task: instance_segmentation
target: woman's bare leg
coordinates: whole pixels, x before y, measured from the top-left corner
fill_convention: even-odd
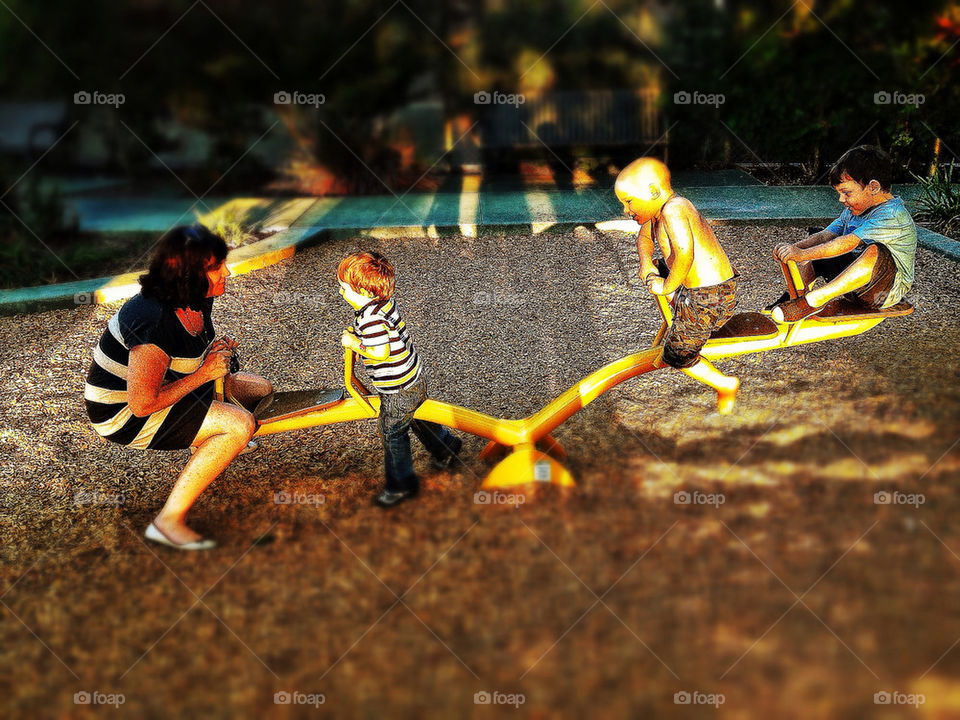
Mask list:
[[[202,537],[185,525],[185,516],[196,500],[205,489],[233,460],[249,441],[256,429],[256,423],[250,413],[236,406],[214,401],[211,406],[194,442],[198,450],[189,460],[178,478],[163,508],[153,522],[159,530],[176,543],[196,542]]]
[[[225,392],[233,397],[245,407],[252,411],[260,400],[270,394],[274,389],[271,382],[255,374],[241,372],[228,375],[225,381]]]

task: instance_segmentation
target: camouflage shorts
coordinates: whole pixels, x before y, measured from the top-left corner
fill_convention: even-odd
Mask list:
[[[699,352],[710,337],[711,333],[724,325],[734,314],[737,301],[735,295],[737,274],[733,278],[713,286],[692,289],[682,286],[676,291],[673,322],[664,340],[663,361],[674,368],[686,368],[695,365],[699,360]]]

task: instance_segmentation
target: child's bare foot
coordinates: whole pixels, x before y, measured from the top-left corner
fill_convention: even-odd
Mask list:
[[[739,378],[733,377],[731,387],[717,390],[717,409],[719,414],[724,415],[729,415],[733,411],[738,391],[740,386]]]

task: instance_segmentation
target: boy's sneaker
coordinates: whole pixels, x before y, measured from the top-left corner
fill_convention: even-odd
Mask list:
[[[439,470],[444,470],[449,468],[455,463],[459,463],[461,459],[457,456],[462,447],[462,441],[459,437],[454,436],[448,447],[448,453],[443,459],[433,458],[432,463],[435,468]]]
[[[403,490],[384,490],[374,499],[374,504],[380,507],[385,508],[393,507],[405,500],[418,496],[418,488],[412,488]]]
[[[824,307],[812,307],[803,296],[795,299],[789,300],[775,307],[771,314],[772,318],[777,322],[795,323],[820,312]]]
[[[768,313],[772,311],[775,307],[781,304],[790,300],[790,296],[788,292],[784,291],[782,295],[777,299],[773,302],[764,307],[763,312]]]

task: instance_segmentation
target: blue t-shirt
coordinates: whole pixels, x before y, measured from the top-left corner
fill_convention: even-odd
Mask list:
[[[839,237],[852,233],[865,243],[880,243],[888,248],[897,267],[897,273],[892,287],[883,307],[889,307],[899,302],[909,290],[914,280],[914,270],[917,241],[916,227],[901,198],[897,196],[866,211],[859,216],[855,215],[847,208],[826,229]]]

